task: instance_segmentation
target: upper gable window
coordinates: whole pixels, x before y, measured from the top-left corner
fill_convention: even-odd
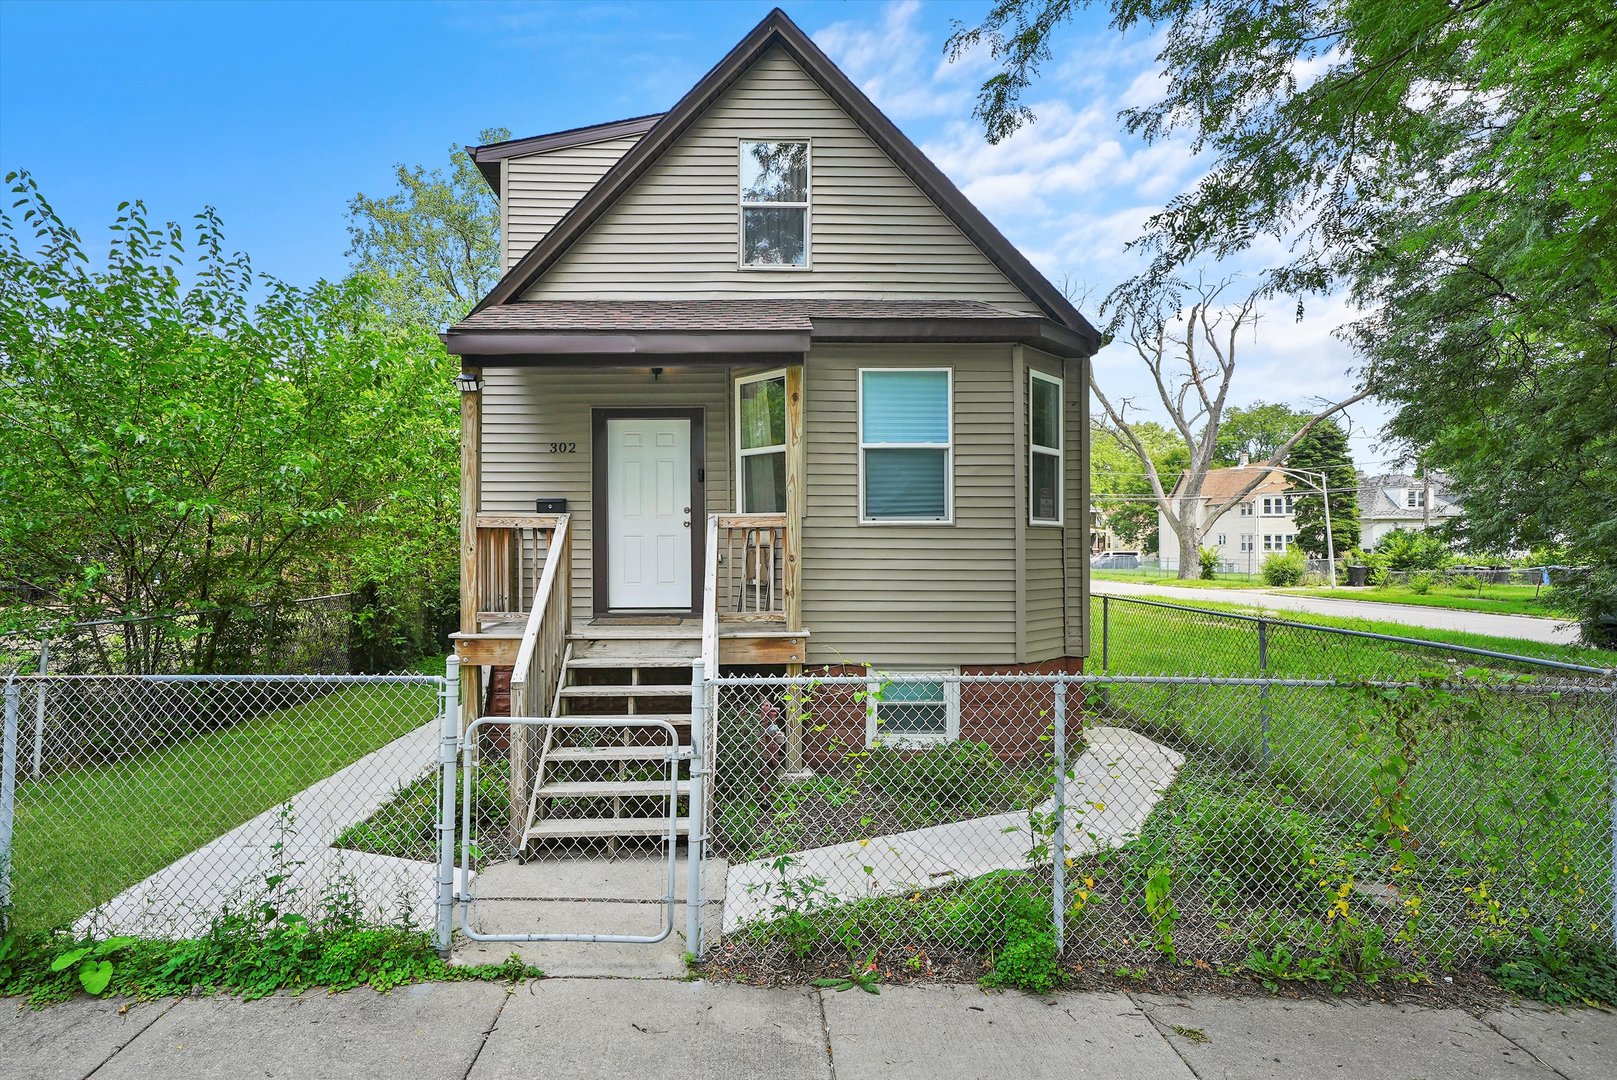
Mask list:
[[[807,268],[809,264],[810,150],[808,141],[742,141],[739,145],[740,264],[747,268]]]

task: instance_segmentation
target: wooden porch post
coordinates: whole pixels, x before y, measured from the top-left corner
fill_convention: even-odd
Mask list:
[[[785,408],[786,430],[785,479],[786,486],[783,585],[783,604],[787,631],[802,630],[801,566],[801,540],[805,495],[805,467],[804,424],[805,410],[804,365],[799,363],[787,366],[785,378]],[[804,766],[803,732],[804,724],[800,693],[796,688],[788,695],[786,725],[788,771],[802,773]],[[788,677],[802,676],[803,664],[798,663],[787,665]]]
[[[477,616],[481,587],[477,550],[477,517],[480,507],[482,373],[480,368],[463,367],[463,374],[477,378],[477,389],[461,391],[460,474],[460,632],[477,633],[480,629]],[[463,727],[482,714],[482,668],[474,664],[463,664],[461,668],[461,715]]]

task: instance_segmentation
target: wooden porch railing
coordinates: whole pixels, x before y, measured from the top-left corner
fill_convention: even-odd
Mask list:
[[[533,593],[510,684],[510,715],[514,717],[545,717],[553,715],[565,663],[572,608],[570,514],[557,515]],[[533,746],[539,730],[531,725],[512,725],[510,731],[510,784],[513,837],[520,844],[532,780]]]
[[[534,608],[543,587],[541,579],[551,552],[556,546],[556,532],[569,515],[511,514],[479,513],[476,518],[476,571],[475,569],[478,622],[521,622]]]
[[[785,592],[787,560],[786,514],[720,514],[714,516],[722,548],[722,570],[717,601],[720,619],[728,621],[786,622]]]

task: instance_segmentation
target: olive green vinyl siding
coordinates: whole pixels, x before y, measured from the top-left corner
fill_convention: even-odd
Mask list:
[[[1070,441],[1066,419],[1075,411],[1061,360],[1024,348],[1025,366],[1020,375],[1020,411],[1017,428],[1021,459],[1019,502],[1025,529],[1023,548],[1023,605],[1025,662],[1047,659],[1066,655],[1064,609],[1068,589],[1077,587],[1072,574],[1063,575],[1063,535],[1076,521],[1081,528],[1082,516],[1076,516],[1068,493],[1064,493],[1063,527],[1033,524],[1027,520],[1029,495],[1028,464],[1030,429],[1028,418],[1028,369],[1063,379],[1063,441]],[[1068,487],[1067,482],[1078,465],[1076,458],[1063,447],[1063,487]]]
[[[814,298],[970,298],[1034,314],[1038,310],[913,183],[786,53],[772,48],[730,86],[602,217],[594,223],[525,295],[525,299],[636,299],[723,298],[744,295]],[[810,270],[763,270],[738,268],[738,144],[740,139],[811,140]]]
[[[570,147],[509,159],[503,162],[501,213],[505,264],[508,269],[531,249],[640,137],[627,136],[590,144]]]
[[[573,526],[573,591],[575,620],[592,616],[591,409],[595,408],[698,406],[704,407],[707,509],[702,516],[693,514],[693,536],[699,538],[703,530],[695,526],[709,513],[727,512],[732,495],[729,476],[732,438],[728,421],[729,375],[723,368],[685,369],[669,367],[655,383],[648,369],[607,371],[585,368],[524,368],[484,369],[481,509],[486,512],[533,512],[536,497],[567,498]],[[551,443],[559,444],[563,452],[551,452]]]
[[[1062,360],[1029,351],[1029,357],[1040,357],[1055,369],[1064,365],[1065,507],[1066,537],[1067,613],[1065,655],[1087,657],[1090,653],[1090,577],[1089,573],[1090,435],[1088,420],[1090,359]]]
[[[1016,662],[1015,551],[1014,442],[1007,436],[1012,416],[1011,346],[953,346],[824,346],[810,351],[805,368],[806,511],[803,526],[803,609],[811,663],[867,662],[883,666],[935,667]],[[947,367],[953,371],[953,525],[860,524],[857,403],[860,367]]]

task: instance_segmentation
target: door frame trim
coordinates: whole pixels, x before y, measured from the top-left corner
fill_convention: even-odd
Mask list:
[[[591,501],[592,609],[596,616],[612,614],[608,584],[610,525],[607,503],[607,483],[608,455],[607,421],[617,419],[652,419],[681,418],[690,420],[690,486],[692,513],[691,536],[691,601],[688,609],[658,609],[699,615],[705,577],[705,543],[699,542],[706,522],[705,447],[705,407],[592,407]]]

